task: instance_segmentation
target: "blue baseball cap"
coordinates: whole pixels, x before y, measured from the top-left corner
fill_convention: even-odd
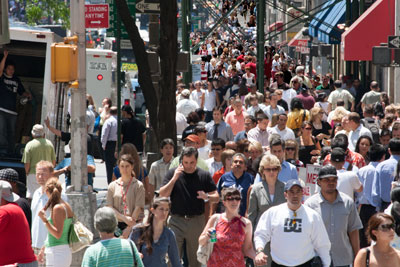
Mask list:
[[[301,183],[298,179],[292,179],[288,181],[285,185],[284,190],[286,191],[290,190],[293,186],[298,186],[303,189],[303,187]]]

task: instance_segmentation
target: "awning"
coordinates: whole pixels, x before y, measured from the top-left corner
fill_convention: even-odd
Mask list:
[[[338,29],[337,25],[341,23],[345,22],[346,5],[346,1],[341,1],[334,6],[330,11],[323,24],[319,27],[318,34],[318,40],[325,43],[330,44],[340,44],[342,31]]]
[[[303,33],[304,28],[303,28],[292,38],[288,44],[288,46],[294,47],[298,46],[299,47],[307,47],[308,45],[309,38],[308,36],[304,36]]]
[[[321,7],[322,11],[318,13],[315,17],[311,22],[309,26],[309,32],[311,36],[318,37],[319,41],[329,44],[340,44],[341,31],[337,28],[337,24],[343,23],[345,19],[346,5],[346,0],[337,1],[339,0],[329,0]]]
[[[283,30],[283,21],[276,21],[276,22],[272,24],[268,27],[268,31],[270,32],[274,31],[278,31],[278,32]]]
[[[344,60],[349,61],[372,61],[372,47],[381,45],[379,43],[387,43],[388,37],[390,35],[394,35],[395,21],[395,0],[377,0],[374,4],[363,13],[349,28],[349,29],[342,34],[342,48],[344,55]]]

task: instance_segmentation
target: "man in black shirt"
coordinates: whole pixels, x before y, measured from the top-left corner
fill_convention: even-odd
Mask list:
[[[213,203],[219,202],[219,196],[216,190],[216,186],[209,173],[196,167],[198,155],[197,149],[192,147],[184,147],[180,157],[180,163],[179,167],[169,170],[164,179],[163,184],[159,192],[161,197],[171,197],[171,216],[168,222],[170,228],[174,231],[176,238],[180,255],[182,258],[183,244],[186,240],[186,250],[190,267],[200,267],[201,265],[197,260],[196,252],[198,247],[198,239],[205,225],[204,208],[204,204],[207,200]]]
[[[122,118],[123,116],[121,127],[122,140],[122,144],[128,143],[132,143],[136,148],[138,152],[143,152],[143,145],[146,139],[146,132],[145,134],[146,129],[144,125],[135,117],[132,109],[130,105],[124,105],[121,110],[122,110]]]
[[[18,114],[16,108],[17,97],[17,93],[24,96],[31,98],[31,93],[26,92],[19,78],[15,76],[15,66],[11,61],[7,61],[8,51],[4,49],[4,55],[0,63],[0,152],[6,152],[13,155],[15,146],[15,133],[17,116]]]

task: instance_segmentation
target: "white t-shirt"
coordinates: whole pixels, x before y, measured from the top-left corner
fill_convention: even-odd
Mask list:
[[[206,145],[200,148],[198,148],[198,157],[204,159],[202,160],[206,160],[210,158],[209,155],[211,148],[211,142],[207,140],[206,141]]]
[[[243,73],[242,79],[246,79],[246,86],[249,87],[253,85],[254,83],[255,85],[254,79],[255,81],[255,75],[253,73],[249,73],[250,76],[246,75],[248,74],[246,72],[244,75]]]
[[[338,177],[337,190],[348,195],[348,196],[354,200],[354,192],[359,189],[362,185],[356,173],[352,171],[340,170],[336,173],[338,173]]]
[[[216,105],[216,94],[215,90],[212,90],[210,93],[207,89],[205,92],[205,96],[204,109],[206,111],[212,111]]]
[[[280,131],[277,125],[273,127],[272,127],[270,131],[270,134],[279,134],[281,138],[285,141],[291,139],[295,140],[295,135],[292,129],[285,127],[285,129],[281,131],[281,129]]]
[[[199,106],[200,108],[201,106],[201,99],[204,92],[204,89],[200,89],[200,91],[194,90],[192,92],[190,96],[190,99],[196,102]]]
[[[280,63],[278,59],[278,61],[274,60],[272,62],[272,71],[277,72],[278,72],[280,67]]]
[[[287,102],[289,109],[290,110],[291,106],[290,108],[290,103],[293,98],[296,97],[297,93],[296,92],[293,88],[289,88],[291,89],[283,90],[282,97],[282,99]]]

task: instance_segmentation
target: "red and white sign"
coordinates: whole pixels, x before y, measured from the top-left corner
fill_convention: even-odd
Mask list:
[[[109,28],[109,5],[107,4],[96,4],[94,5],[88,4],[86,5],[85,6],[85,27],[88,28]]]
[[[299,176],[298,174],[299,179],[303,181],[304,183],[304,191],[303,189],[304,196],[304,200],[305,200],[313,195],[317,192],[316,187],[317,187],[316,182],[317,184],[318,175],[319,171],[322,166],[317,165],[307,164],[306,168],[299,168]]]

